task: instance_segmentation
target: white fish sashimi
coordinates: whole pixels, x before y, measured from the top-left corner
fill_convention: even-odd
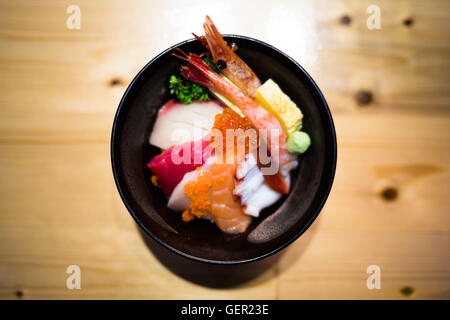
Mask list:
[[[170,100],[159,110],[155,124],[149,139],[149,143],[164,150],[169,148],[174,145],[180,144],[185,142],[198,140],[209,133],[214,123],[215,115],[223,111],[223,107],[217,102],[212,101],[206,102],[195,102],[191,104],[182,104],[174,100]]]
[[[188,208],[190,202],[189,198],[185,196],[185,185],[190,181],[196,180],[201,171],[202,170],[195,170],[185,174],[183,178],[177,185],[173,191],[169,199],[168,203],[168,207],[173,210],[182,212]]]
[[[262,209],[270,206],[280,199],[282,195],[272,189],[265,183],[263,174],[257,165],[255,157],[250,153],[246,155],[246,160],[238,165],[236,172],[236,178],[239,179],[233,192],[236,195],[240,196],[244,213],[251,216],[258,217]],[[285,176],[286,182],[289,186],[290,181],[289,175]]]
[[[177,185],[173,191],[169,199],[168,203],[168,207],[172,210],[182,212],[188,209],[190,201],[190,199],[185,196],[185,185],[189,182],[197,179],[200,174],[206,170],[210,170],[210,165],[215,162],[216,157],[212,156],[212,157],[208,158],[202,167],[198,170],[194,170],[185,174],[182,179]],[[210,213],[200,218],[214,222],[214,219]]]

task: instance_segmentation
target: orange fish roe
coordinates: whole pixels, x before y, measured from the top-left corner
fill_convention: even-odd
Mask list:
[[[158,187],[160,186],[158,180],[157,176],[153,175],[151,177],[151,181],[154,186]]]
[[[199,218],[211,212],[211,202],[210,198],[211,182],[211,175],[209,171],[201,171],[195,180],[187,182],[184,188],[185,196],[190,199],[189,208],[182,213],[182,220],[187,222],[195,218]],[[199,171],[200,167],[195,170]]]
[[[182,219],[184,222],[188,222],[194,219],[195,217],[195,216],[191,214],[188,210],[185,210],[182,214]]]
[[[226,133],[227,129],[236,130],[240,130],[234,137],[234,153],[237,154],[237,144],[241,137],[245,139],[245,148],[244,153],[247,153],[259,146],[258,145],[258,140],[256,135],[250,142],[250,136],[246,136],[245,133],[248,129],[253,129],[255,134],[257,133],[255,128],[247,117],[242,117],[237,113],[231,109],[232,108],[227,107],[220,113],[216,115],[213,127],[214,129],[218,129],[222,135],[223,154],[225,154],[227,149],[226,138],[227,137]],[[215,147],[219,146],[220,142],[218,144],[215,140],[216,136],[212,135],[211,140],[212,146]]]

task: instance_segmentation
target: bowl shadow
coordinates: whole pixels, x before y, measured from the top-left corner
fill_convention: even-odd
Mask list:
[[[232,288],[248,282],[256,278],[275,266],[283,252],[279,252],[262,260],[243,264],[227,265],[213,264],[189,259],[179,255],[163,247],[145,233],[142,229],[138,227],[139,232],[146,245],[157,260],[173,273],[182,278],[190,282],[207,287],[216,288]]]
[[[146,246],[158,261],[167,269],[176,275],[192,283],[206,287],[221,289],[229,289],[244,285],[250,286],[259,284],[267,281],[274,277],[278,277],[292,265],[298,261],[306,250],[317,229],[316,224],[307,231],[305,236],[296,241],[302,244],[296,247],[296,251],[288,247],[270,256],[256,261],[239,264],[225,265],[215,264],[192,260],[177,254],[163,247],[150,237],[137,225],[136,226],[138,231]],[[280,260],[284,263],[280,266]],[[273,272],[269,272],[272,268]]]

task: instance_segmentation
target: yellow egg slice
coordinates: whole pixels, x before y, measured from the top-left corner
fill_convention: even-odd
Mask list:
[[[285,132],[289,135],[298,130],[301,129],[303,115],[301,111],[297,106],[280,88],[272,79],[268,79],[257,91],[255,97],[256,102],[274,115],[280,122]]]

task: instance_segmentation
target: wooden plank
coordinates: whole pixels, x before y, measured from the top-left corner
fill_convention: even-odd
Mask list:
[[[272,298],[293,299],[356,298],[361,299],[450,298],[449,216],[450,112],[450,41],[450,1],[377,1],[382,13],[382,30],[368,30],[366,26],[368,0],[311,1],[228,1],[223,3],[182,1],[77,1],[82,13],[82,29],[71,31],[66,28],[66,2],[46,1],[0,1],[0,232],[0,298],[16,298],[21,291],[23,298],[147,298],[166,299],[199,298],[209,299]],[[202,18],[207,12],[224,33],[242,34],[263,40],[283,50],[303,65],[322,89],[333,113],[338,137],[338,164],[334,186],[325,208],[310,230],[288,248],[277,265],[251,282],[235,288],[225,290],[206,288],[183,280],[169,271],[149,252],[117,193],[111,172],[109,156],[109,137],[114,114],[123,92],[136,73],[154,56],[171,45],[190,37],[190,31],[201,33]],[[72,264],[80,264],[83,274],[82,290],[67,290],[65,268]],[[368,290],[366,267],[379,264],[382,273],[381,290]],[[362,90],[369,92],[373,100],[362,106],[355,97]],[[401,292],[406,286],[414,289],[411,297]],[[341,17],[348,15],[351,23],[342,24]]]
[[[273,276],[275,271],[270,270],[242,288],[222,291],[207,288],[185,281],[168,271],[151,253],[139,235],[136,225],[122,203],[114,185],[108,157],[109,148],[108,144],[87,144],[55,145],[24,144],[20,145],[1,145],[0,175],[5,183],[0,184],[0,210],[2,217],[0,228],[0,282],[0,297],[14,299],[17,291],[23,292],[23,298],[37,299],[46,298],[73,298],[180,299],[189,297],[207,299],[214,297],[228,299],[251,297],[265,299],[274,298],[276,281]],[[66,290],[66,268],[72,264],[79,265],[82,271],[82,290]]]

